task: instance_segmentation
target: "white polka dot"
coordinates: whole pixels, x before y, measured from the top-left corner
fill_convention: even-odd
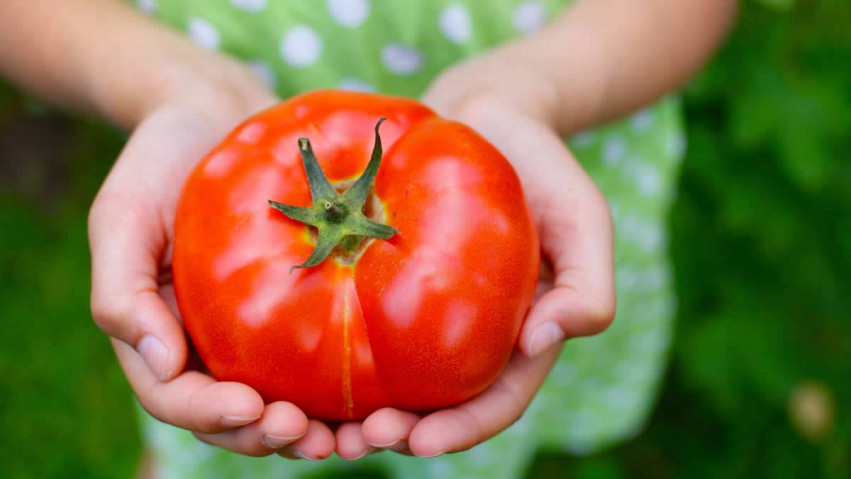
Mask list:
[[[472,30],[470,15],[467,9],[462,5],[455,4],[447,7],[441,12],[439,19],[439,28],[447,39],[454,43],[459,44],[465,43],[470,39]]]
[[[661,177],[657,171],[653,169],[644,169],[639,177],[639,187],[641,191],[645,196],[649,197],[657,195],[661,191],[662,185],[662,181]]]
[[[602,158],[605,165],[609,167],[613,167],[620,163],[626,151],[626,142],[619,136],[612,136],[608,139],[607,139],[604,145]]]
[[[248,12],[255,13],[260,11],[264,9],[267,3],[267,0],[231,0],[232,5],[237,8]]]
[[[375,88],[371,85],[363,81],[353,78],[345,78],[339,81],[338,88],[346,91],[359,92],[370,93],[375,91]]]
[[[422,53],[413,48],[399,44],[391,43],[383,48],[381,54],[382,61],[391,72],[401,75],[408,75],[413,74],[421,69],[423,62],[423,58]]]
[[[156,12],[157,6],[155,0],[137,0],[137,5],[141,11],[147,14],[152,14]]]
[[[280,54],[285,61],[292,66],[301,68],[310,66],[318,60],[322,50],[322,40],[312,28],[303,25],[299,25],[292,28],[285,34],[280,43]]]
[[[627,240],[640,246],[644,252],[651,253],[660,249],[666,243],[666,237],[662,227],[658,223],[645,221],[635,217],[628,217],[624,222],[622,226],[622,232]],[[645,277],[641,281],[641,285],[646,288],[651,290],[660,288],[664,285],[658,283],[665,280],[652,275],[649,279]]]
[[[248,67],[271,89],[275,88],[277,83],[275,75],[271,67],[266,62],[258,60],[248,62]]]
[[[653,114],[652,109],[646,108],[640,110],[635,113],[630,117],[629,122],[632,128],[637,131],[645,131],[651,127],[653,122]]]
[[[206,20],[197,17],[189,19],[188,32],[190,37],[194,43],[208,50],[214,50],[218,49],[220,42],[220,35],[218,31],[211,23]]]
[[[331,16],[336,22],[345,27],[351,28],[355,28],[361,25],[366,19],[370,10],[370,5],[368,0],[327,0],[327,7]]]
[[[649,165],[640,160],[633,159],[624,167],[623,171],[626,180],[637,184],[639,192],[646,197],[652,197],[661,192],[663,185],[663,180],[658,170],[653,165]]]
[[[665,232],[660,224],[637,216],[628,216],[619,227],[620,231],[623,235],[624,239],[641,247],[643,251],[648,253],[656,251],[665,245],[666,241]],[[643,276],[640,280],[636,279],[639,285],[648,289],[657,289],[661,288],[662,284],[656,284],[662,281],[666,281],[666,278],[660,279],[653,277],[649,280]]]
[[[514,12],[513,19],[514,26],[517,31],[522,34],[528,34],[533,33],[541,29],[546,24],[546,7],[537,1],[527,1],[517,6]]]

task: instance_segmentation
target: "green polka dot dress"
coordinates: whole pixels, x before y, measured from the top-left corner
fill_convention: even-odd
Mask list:
[[[612,327],[600,336],[569,341],[559,361],[522,419],[500,435],[466,452],[428,460],[382,452],[351,464],[335,457],[320,463],[284,460],[276,456],[260,459],[244,457],[200,443],[190,433],[159,423],[147,416],[143,421],[147,444],[156,452],[164,478],[313,478],[366,465],[398,478],[520,478],[537,448],[557,448],[576,453],[587,453],[638,434],[653,404],[665,366],[675,306],[666,248],[665,216],[674,194],[678,163],[685,146],[677,100],[669,98],[612,125],[576,135],[568,144],[609,200],[615,221],[618,315]],[[242,60],[284,98],[312,89],[335,88],[418,97],[443,68],[515,37],[539,30],[569,2],[557,0],[137,0],[139,9],[186,33],[200,47],[225,52]]]

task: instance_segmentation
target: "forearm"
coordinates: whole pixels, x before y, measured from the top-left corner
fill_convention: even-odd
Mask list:
[[[241,83],[242,69],[222,56],[201,50],[176,33],[151,21],[124,4],[114,0],[4,0],[0,6],[0,15],[4,20],[4,28],[0,29],[0,72],[25,89],[41,97],[64,106],[95,112],[127,128],[132,128],[152,109],[178,93],[191,96],[203,94],[204,85],[215,83],[234,85]]]
[[[721,41],[732,22],[736,7],[736,0],[690,0],[673,2],[668,0],[580,0],[545,29],[508,47],[506,51],[527,56],[524,61],[539,69],[541,77],[554,84],[553,107],[548,113],[559,132],[565,135],[611,120],[649,103],[679,87],[695,73]]]

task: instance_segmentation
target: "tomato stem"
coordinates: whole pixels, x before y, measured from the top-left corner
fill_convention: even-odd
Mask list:
[[[268,200],[270,206],[292,219],[317,228],[317,242],[316,247],[308,259],[302,264],[293,266],[290,271],[295,268],[308,268],[322,263],[337,245],[349,253],[354,252],[365,238],[373,238],[388,239],[399,232],[394,227],[371,220],[362,213],[375,177],[379,168],[383,153],[379,132],[379,127],[386,118],[380,118],[375,127],[375,143],[369,163],[362,174],[351,187],[341,194],[333,186],[322,171],[308,138],[299,138],[298,144],[313,203],[307,207],[292,206]]]

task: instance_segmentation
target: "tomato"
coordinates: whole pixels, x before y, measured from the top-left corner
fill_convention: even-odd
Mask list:
[[[538,238],[516,173],[499,151],[466,125],[442,119],[414,100],[377,95],[320,90],[293,98],[246,120],[204,158],[187,179],[179,200],[175,225],[173,277],[180,312],[189,335],[206,368],[219,380],[240,382],[255,388],[266,401],[291,401],[312,417],[328,420],[353,420],[386,406],[415,411],[437,409],[464,401],[483,391],[500,373],[511,355],[535,289],[539,262]],[[371,149],[378,141],[378,120],[385,116],[380,138],[386,153],[370,163]],[[349,235],[333,250],[323,245],[329,238],[336,243],[344,233]],[[369,164],[370,169],[358,188],[351,185]],[[352,203],[348,190],[358,189],[360,204]],[[318,250],[330,250],[328,257],[317,263]],[[320,225],[310,226],[287,215]]]

